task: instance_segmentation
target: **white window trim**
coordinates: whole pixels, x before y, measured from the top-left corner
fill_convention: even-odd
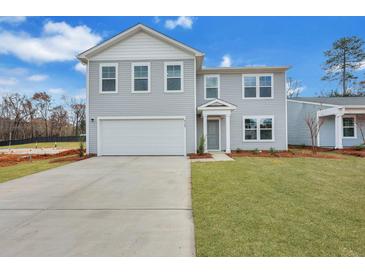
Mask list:
[[[101,63],[99,66],[99,93],[102,94],[109,94],[118,93],[118,63]],[[103,81],[102,74],[102,68],[105,67],[111,67],[109,66],[114,66],[115,68],[115,74],[116,72],[115,79],[116,82],[115,87],[115,91],[102,91],[102,79]]]
[[[242,80],[241,84],[242,90],[242,99],[248,100],[252,99],[257,100],[257,99],[262,100],[270,99],[274,99],[274,74],[270,73],[261,73],[259,74],[242,74]],[[260,97],[260,84],[259,77],[261,76],[271,76],[271,97]],[[256,77],[256,97],[245,97],[245,92],[244,77]]]
[[[273,115],[264,115],[254,116],[248,115],[250,116],[243,116],[242,119],[243,133],[242,138],[243,142],[249,142],[253,143],[258,142],[262,143],[263,142],[275,142],[275,120]],[[263,119],[268,119],[268,118],[272,119],[272,139],[270,140],[261,140],[260,137],[260,120]],[[246,140],[245,137],[245,119],[256,119],[257,127],[257,139],[253,140]]]
[[[151,91],[151,66],[150,62],[135,62],[131,64],[131,92],[134,93],[150,93]],[[148,90],[144,91],[135,91],[134,82],[135,82],[134,67],[137,66],[147,66],[148,68]]]
[[[354,136],[351,136],[347,137],[343,135],[344,129],[344,127],[345,129],[344,124],[342,120],[342,135],[343,139],[357,139],[357,128],[356,119],[356,115],[345,115],[341,118],[353,118],[354,120]]]
[[[218,74],[207,74],[209,75],[204,75],[204,99],[206,100],[219,99],[220,97],[220,75]],[[208,98],[207,95],[207,90],[206,81],[208,77],[217,77],[218,81],[216,82],[218,83],[217,86],[218,89],[217,96],[218,94],[217,98]]]
[[[184,69],[183,62],[181,61],[177,62],[164,62],[164,92],[167,93],[180,93],[184,92]],[[167,90],[167,66],[170,65],[180,65],[181,67],[181,89],[179,90]]]

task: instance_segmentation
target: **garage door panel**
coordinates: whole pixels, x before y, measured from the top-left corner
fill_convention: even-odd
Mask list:
[[[100,155],[184,155],[185,151],[185,136],[184,119],[147,119],[143,120],[135,119],[124,119],[118,120],[114,119],[112,120],[101,120],[99,125],[100,127]]]

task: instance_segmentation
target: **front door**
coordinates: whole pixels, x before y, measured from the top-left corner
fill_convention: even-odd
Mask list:
[[[219,124],[219,120],[208,120],[207,123],[207,149],[210,150],[220,150],[220,136],[219,132],[220,128]]]

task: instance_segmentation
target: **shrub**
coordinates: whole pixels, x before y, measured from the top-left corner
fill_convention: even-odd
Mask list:
[[[82,139],[83,138],[80,138],[79,149],[79,157],[83,157],[84,155],[84,143]]]
[[[253,151],[254,154],[259,154],[261,151],[257,148],[256,147]]]
[[[270,154],[275,154],[276,153],[276,149],[272,147],[271,147],[269,151],[270,151]]]
[[[200,155],[204,154],[205,143],[205,139],[204,135],[201,135],[199,141],[199,143],[197,153]]]
[[[365,150],[365,144],[362,144],[357,146],[356,145],[355,150],[360,150],[358,151]]]
[[[236,149],[236,153],[241,153],[243,151],[241,149],[237,147]]]

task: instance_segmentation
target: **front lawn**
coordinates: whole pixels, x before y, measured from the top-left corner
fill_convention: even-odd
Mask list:
[[[54,158],[43,160],[35,160],[31,161],[21,162],[15,165],[0,167],[0,183],[1,183],[28,175],[35,173],[64,165],[69,163],[73,161],[72,156],[61,157],[56,159],[61,159],[64,161],[58,161],[56,162]],[[67,159],[70,158],[70,161]]]
[[[347,156],[342,159],[288,158],[238,158],[233,162],[192,163],[193,212],[194,216],[196,244],[196,252],[198,256],[365,256],[365,159]]]
[[[34,143],[15,145],[11,145],[10,148],[36,148],[37,145],[37,148],[54,148],[55,146],[55,142],[41,142],[39,143]],[[64,148],[75,149],[79,148],[80,144],[80,142],[56,142],[57,148]],[[0,149],[7,148],[10,146],[1,146]]]

